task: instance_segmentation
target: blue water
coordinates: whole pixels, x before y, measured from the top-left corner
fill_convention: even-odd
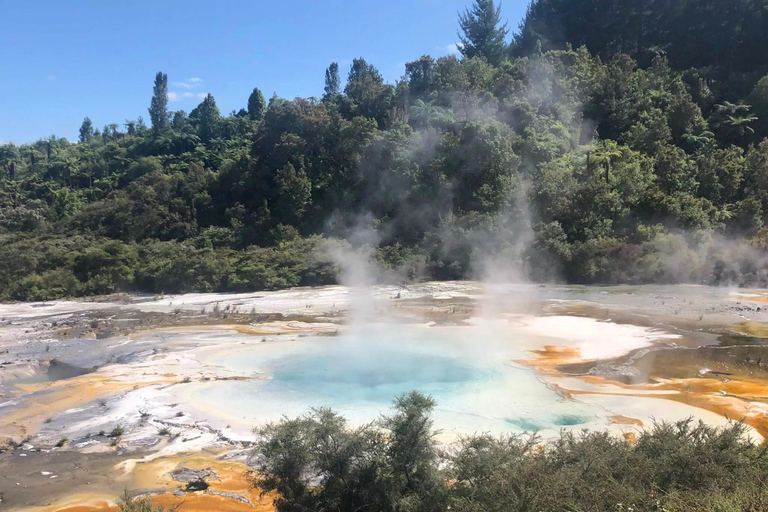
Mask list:
[[[539,380],[532,370],[514,363],[514,359],[524,357],[524,353],[517,351],[513,342],[491,342],[475,331],[456,329],[449,331],[416,326],[402,327],[372,331],[356,336],[322,337],[275,341],[246,347],[242,350],[223,356],[217,363],[240,373],[261,378],[255,380],[218,382],[202,388],[194,398],[196,403],[225,417],[252,426],[285,416],[296,417],[313,407],[329,406],[344,415],[355,425],[375,420],[389,411],[394,397],[413,390],[433,396],[438,404],[433,415],[436,427],[458,434],[539,431],[556,432],[561,428],[602,427],[605,410],[582,403],[565,400]]]
[[[271,364],[272,380],[264,386],[283,392],[304,396],[311,401],[320,399],[332,404],[341,401],[359,401],[387,403],[400,394],[413,390],[439,397],[460,393],[473,385],[501,378],[497,371],[462,361],[458,358],[432,353],[400,350],[379,345],[370,345],[365,352],[356,352],[344,343],[328,347],[321,352],[292,356],[276,360]]]
[[[564,415],[559,416],[538,418],[522,417],[516,417],[506,418],[506,421],[512,426],[524,431],[531,432],[536,432],[553,428],[554,427],[575,427],[589,423],[593,418],[586,416]]]

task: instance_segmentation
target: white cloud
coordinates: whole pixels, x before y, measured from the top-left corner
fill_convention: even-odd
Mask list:
[[[181,92],[173,91],[169,91],[167,95],[168,96],[168,100],[173,102],[193,98],[205,98],[208,94],[205,92],[197,92],[185,91]]]
[[[54,81],[58,79],[58,76],[54,75],[48,75],[47,77],[46,75],[46,80],[49,81]]]
[[[449,54],[459,54],[460,52],[459,47],[460,49],[460,43],[456,42],[453,42],[439,49],[443,50]]]
[[[183,99],[190,98],[194,97],[194,93],[188,91],[182,92],[168,91],[168,97],[169,101],[179,101]]]
[[[173,85],[187,89],[194,88],[200,86],[203,82],[202,78],[196,77],[192,77],[183,81],[177,82],[173,82]]]

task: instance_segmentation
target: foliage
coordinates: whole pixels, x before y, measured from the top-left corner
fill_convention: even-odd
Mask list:
[[[157,134],[161,133],[168,129],[169,122],[167,109],[168,97],[168,92],[167,90],[168,78],[166,73],[158,72],[155,79],[152,98],[149,110],[153,131]]]
[[[339,94],[340,86],[339,67],[337,62],[332,62],[326,70],[325,75],[325,81],[324,92],[326,98],[332,98]]]
[[[327,408],[314,409],[304,417],[283,420],[257,429],[258,441],[250,459],[255,484],[264,492],[277,491],[279,497],[274,501],[278,511],[314,510],[329,509],[352,512],[356,510],[443,510],[445,502],[436,468],[438,458],[430,416],[434,403],[432,399],[415,392],[397,398],[394,404],[395,414],[382,419],[379,426],[369,425],[358,428],[349,428],[344,418]]]
[[[79,142],[90,142],[94,135],[94,130],[92,122],[89,117],[85,117],[83,121],[79,130]]]
[[[203,142],[211,142],[213,138],[219,135],[220,113],[218,108],[212,95],[208,94],[203,101],[191,114],[195,119],[199,120],[199,134]]]
[[[501,6],[496,6],[493,0],[475,0],[471,9],[467,8],[464,13],[459,15],[459,25],[463,35],[459,33],[460,43],[459,50],[463,56],[470,58],[478,56],[484,58],[492,64],[496,65],[500,64],[506,49],[505,38],[508,32],[506,23],[502,23],[500,14]]]
[[[647,62],[658,54],[666,54],[676,69],[722,67],[727,72],[750,72],[764,68],[768,62],[768,56],[756,50],[768,45],[768,36],[764,29],[768,15],[761,0],[732,0],[726,6],[717,0],[677,1],[672,2],[595,0],[588,2],[569,0],[533,0],[530,5],[515,40],[514,48],[517,54],[529,54],[538,42],[544,49],[586,46],[604,59],[623,52],[642,62]]]
[[[263,95],[260,89],[254,88],[248,100],[247,109],[248,114],[251,120],[256,121],[260,121],[263,117],[267,106]]]
[[[473,277],[482,259],[498,258],[497,266],[515,266],[536,279],[558,279],[586,283],[685,281],[753,285],[768,283],[764,238],[768,209],[768,67],[758,44],[768,32],[757,29],[766,12],[752,12],[754,0],[736,0],[722,13],[710,2],[630,2],[535,0],[510,48],[504,47],[506,30],[496,2],[478,0],[459,16],[463,58],[424,56],[406,64],[403,79],[388,85],[377,68],[362,58],[353,59],[344,85],[336,62],[327,67],[323,98],[271,99],[267,104],[257,87],[247,99],[247,108],[222,116],[211,94],[189,113],[167,111],[167,75],[157,73],[149,106],[152,130],[140,118],[98,129],[85,117],[77,144],[55,136],[22,146],[0,144],[0,300],[45,300],[64,296],[132,291],[150,292],[251,290],[333,283],[335,267],[322,250],[328,238],[349,238],[354,244],[361,225],[375,232],[377,259],[392,279]],[[682,21],[712,30],[694,37]]]
[[[443,511],[633,510],[637,511],[762,510],[768,505],[766,448],[748,441],[744,424],[735,422],[720,428],[687,420],[671,423],[661,422],[638,434],[633,443],[604,432],[564,432],[547,443],[534,434],[494,437],[486,433],[462,438],[444,451],[436,448],[430,414],[435,404],[431,398],[413,391],[396,399],[393,413],[372,424],[350,429],[345,419],[327,408],[316,409],[301,418],[285,419],[257,430],[259,439],[250,459],[254,484],[265,493],[277,491],[276,506],[279,511],[329,510],[352,511],[359,510],[382,511],[396,510]]]

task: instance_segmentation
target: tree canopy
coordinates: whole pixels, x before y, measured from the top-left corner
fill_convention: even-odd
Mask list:
[[[644,64],[658,54],[668,55],[670,63],[677,69],[720,67],[726,72],[747,72],[763,71],[768,63],[768,56],[762,49],[768,45],[768,35],[765,30],[768,23],[768,11],[763,0],[733,0],[726,3],[716,0],[679,0],[666,2],[651,0],[624,1],[604,0],[578,1],[574,0],[532,0],[515,41],[517,54],[528,54],[539,40],[545,49],[565,49],[568,44],[574,47],[586,46],[595,54],[607,59],[624,52]]]
[[[474,0],[472,7],[466,9],[464,13],[459,15],[459,24],[461,31],[459,35],[460,42],[459,50],[464,57],[482,57],[494,65],[500,64],[506,52],[507,46],[505,39],[508,32],[506,24],[501,22],[501,5],[495,5],[494,0]]]
[[[767,32],[760,23],[765,14],[753,1],[739,0],[720,10],[712,2],[583,2],[575,0],[535,0],[509,46],[498,3],[478,0],[459,16],[463,56],[414,56],[397,83],[388,84],[374,64],[361,57],[351,61],[344,84],[335,62],[316,81],[324,86],[322,98],[265,99],[257,87],[239,110],[223,115],[210,94],[190,112],[168,111],[167,76],[161,71],[147,87],[151,130],[140,116],[98,129],[85,117],[77,143],[53,136],[27,145],[0,144],[0,300],[25,300],[117,292],[236,291],[331,283],[338,269],[322,248],[329,244],[359,244],[361,230],[374,233],[372,251],[385,276],[395,280],[477,278],[488,266],[514,268],[525,278],[586,283],[696,282],[768,286],[768,227],[768,64],[755,49]]]

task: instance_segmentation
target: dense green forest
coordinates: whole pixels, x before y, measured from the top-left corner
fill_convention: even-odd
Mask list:
[[[151,97],[148,78],[148,123],[141,118],[96,128],[86,116],[77,143],[52,136],[27,145],[0,145],[0,300],[36,300],[120,291],[167,292],[269,289],[334,282],[338,270],[325,245],[370,245],[380,266],[397,279],[455,279],[479,276],[490,260],[496,268],[515,268],[531,279],[585,283],[690,282],[767,285],[768,143],[768,9],[764,0],[534,0],[518,30],[511,34],[493,0],[477,0],[458,16],[461,56],[421,57],[406,64],[404,76],[394,84],[385,83],[376,67],[362,58],[354,60],[344,80],[336,62],[328,66],[322,98],[266,99],[257,87],[239,110],[223,116],[210,94],[190,113],[168,110],[167,75],[157,72]]]

